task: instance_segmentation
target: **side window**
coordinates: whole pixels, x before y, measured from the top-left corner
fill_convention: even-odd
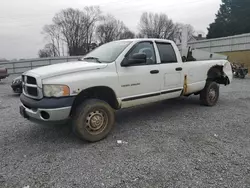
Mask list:
[[[158,48],[161,60],[161,63],[176,63],[178,62],[176,56],[175,52],[171,44],[169,43],[156,43],[156,44]]]
[[[156,58],[153,44],[149,42],[142,42],[138,44],[137,45],[133,50],[132,50],[128,56],[129,57],[130,57],[134,54],[138,53],[142,53],[146,54],[147,58],[147,60],[146,64],[156,64]]]

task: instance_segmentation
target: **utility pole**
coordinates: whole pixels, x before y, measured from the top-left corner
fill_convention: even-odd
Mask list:
[[[184,25],[182,29],[181,38],[182,38],[181,41],[181,48],[182,50],[187,48],[188,46],[188,29],[186,25]]]

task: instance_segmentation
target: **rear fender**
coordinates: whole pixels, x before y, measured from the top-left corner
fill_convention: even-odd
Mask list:
[[[228,80],[228,83],[224,84],[227,85],[231,84],[233,77],[232,67],[230,62],[229,62],[225,63],[225,65],[223,66],[223,70],[224,76],[226,76]]]

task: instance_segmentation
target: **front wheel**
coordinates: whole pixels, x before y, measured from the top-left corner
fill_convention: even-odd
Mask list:
[[[219,85],[215,82],[207,82],[205,88],[201,91],[200,96],[200,100],[202,105],[208,106],[212,106],[216,105],[217,102],[219,97]]]
[[[73,129],[74,133],[82,139],[90,142],[94,142],[99,141],[105,138],[109,133],[112,130],[115,120],[114,110],[104,101],[96,99],[88,99],[82,103],[77,109],[73,117]]]

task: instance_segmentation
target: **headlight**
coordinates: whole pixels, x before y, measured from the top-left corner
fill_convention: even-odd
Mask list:
[[[56,97],[69,96],[70,94],[70,90],[68,86],[64,85],[43,85],[43,92],[44,96],[49,97]]]

